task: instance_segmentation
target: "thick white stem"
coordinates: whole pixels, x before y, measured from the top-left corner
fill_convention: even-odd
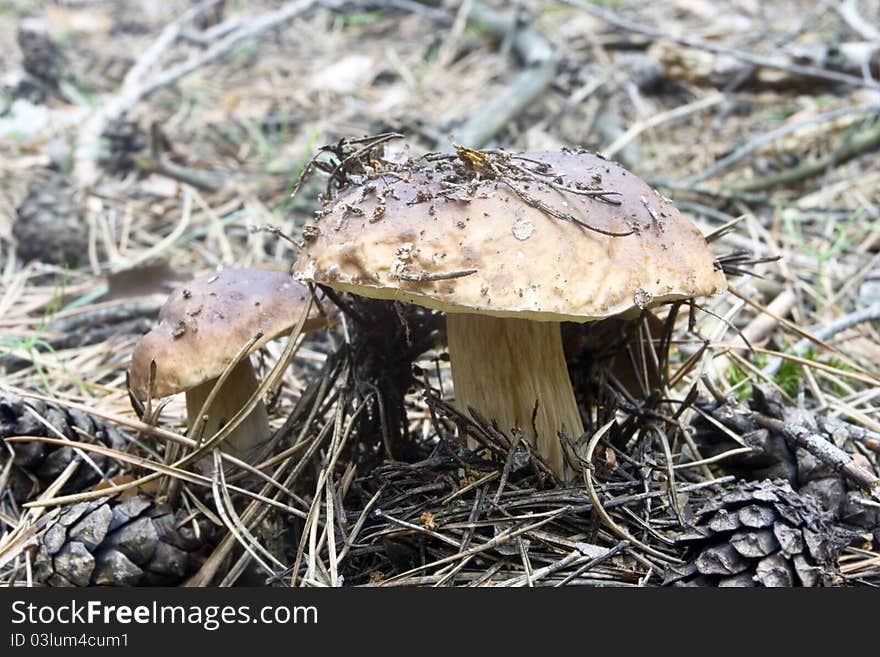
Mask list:
[[[584,431],[567,370],[558,322],[541,322],[519,319],[499,318],[473,314],[448,313],[447,318],[448,345],[457,405],[466,412],[469,405],[496,423],[499,429],[509,435],[512,428],[519,428],[557,475],[565,479],[572,473],[566,472],[562,446],[557,433],[563,431],[573,439],[580,438]]]
[[[208,410],[208,417],[200,434],[208,439],[220,429],[243,407],[258,388],[259,382],[249,358],[245,358],[235,367],[226,380]],[[247,460],[269,436],[268,414],[263,403],[259,401],[251,412],[222,443],[221,449],[237,457]],[[188,427],[193,427],[202,406],[216,383],[215,378],[187,391],[186,396],[188,419]]]

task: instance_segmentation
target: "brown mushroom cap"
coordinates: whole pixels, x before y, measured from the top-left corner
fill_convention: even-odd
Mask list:
[[[620,204],[569,191],[560,191],[544,181],[517,182],[518,188],[539,204],[526,202],[501,180],[468,180],[449,165],[380,177],[341,196],[305,235],[309,242],[294,267],[294,276],[369,297],[398,299],[449,312],[475,312],[502,317],[514,316],[537,320],[583,322],[617,315],[665,301],[712,294],[726,289],[726,282],[698,228],[645,182],[617,164],[589,153],[526,153],[512,158],[511,163],[538,172],[536,161],[549,166],[541,173],[546,179],[580,191],[603,190],[620,193],[605,197]],[[606,236],[538,208],[540,203],[598,229],[617,233],[636,231],[624,237]]]
[[[310,296],[309,288],[283,272],[250,268],[230,269],[196,278],[173,292],[160,311],[158,325],[140,339],[133,352],[130,379],[133,392],[141,400],[147,399],[151,360],[157,362],[153,394],[157,398],[185,391],[220,376],[242,347],[261,331],[263,336],[252,345],[252,352],[296,324],[305,310]],[[314,304],[304,330],[311,330],[322,323]]]

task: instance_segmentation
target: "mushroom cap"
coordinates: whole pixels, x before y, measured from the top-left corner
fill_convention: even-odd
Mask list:
[[[250,352],[255,351],[280,334],[296,325],[307,305],[311,294],[307,286],[295,280],[286,272],[249,268],[224,270],[195,278],[173,292],[159,311],[159,323],[139,340],[133,351],[129,383],[139,400],[147,399],[151,361],[156,363],[154,396],[162,397],[188,390],[221,375],[243,346],[259,332],[263,335],[252,345]],[[314,304],[303,330],[310,330],[324,324]]]
[[[619,165],[591,153],[555,152],[514,154],[508,162],[537,173],[537,179],[513,183],[529,201],[513,191],[508,183],[496,176],[477,177],[464,163],[435,165],[377,177],[347,191],[323,212],[317,223],[303,232],[308,243],[292,269],[295,277],[368,297],[402,300],[449,312],[482,313],[501,317],[514,316],[536,320],[584,322],[618,315],[670,300],[709,295],[726,289],[726,281],[698,228],[649,185]],[[577,221],[613,233],[634,232],[626,236],[608,236],[579,225]],[[582,193],[601,189],[618,193],[601,198]],[[559,214],[569,218],[553,217],[541,204]]]

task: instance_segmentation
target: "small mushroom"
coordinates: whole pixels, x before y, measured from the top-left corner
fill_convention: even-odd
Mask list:
[[[632,316],[657,303],[717,293],[727,287],[701,232],[650,186],[617,164],[584,152],[512,154],[505,164],[509,170],[531,172],[525,181],[449,165],[415,168],[402,176],[374,180],[382,193],[367,196],[358,186],[341,195],[319,220],[319,227],[293,267],[295,277],[368,297],[411,302],[446,312],[448,344],[456,399],[463,411],[472,406],[507,432],[518,426],[559,476],[568,477],[559,432],[578,440],[585,430],[571,385],[560,335],[561,321],[586,322],[617,316]],[[370,221],[379,197],[385,204],[381,219]],[[353,204],[362,211],[357,215],[347,211]]]
[[[140,339],[133,352],[129,379],[133,394],[141,401],[185,392],[188,418],[187,427],[192,428],[203,405],[221,375],[246,345],[250,344],[248,352],[235,366],[210,405],[203,427],[205,437],[210,437],[220,429],[244,406],[260,386],[249,355],[297,324],[309,303],[310,289],[284,272],[249,268],[225,270],[196,278],[173,292],[160,310],[158,325]],[[268,414],[260,400],[248,415],[223,442],[223,450],[242,458],[248,457],[269,435]],[[302,330],[308,331],[325,324],[314,304]],[[151,383],[151,366],[154,362],[155,372]]]

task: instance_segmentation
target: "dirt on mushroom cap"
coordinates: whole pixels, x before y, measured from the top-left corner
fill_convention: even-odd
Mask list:
[[[433,164],[377,176],[341,195],[310,230],[306,247],[293,269],[297,277],[366,296],[404,300],[450,312],[478,312],[498,316],[516,316],[549,321],[588,321],[620,314],[667,300],[714,294],[727,286],[699,229],[645,182],[615,163],[589,153],[565,151],[558,153],[528,153],[503,157],[503,165],[514,177],[473,168],[473,163],[443,159]]]
[[[263,336],[255,342],[251,350],[255,350],[294,325],[305,310],[311,293],[307,287],[284,272],[249,268],[225,270],[194,279],[172,293],[160,311],[158,325],[140,339],[133,352],[130,380],[133,392],[142,401],[147,397],[151,361],[155,361],[157,367],[153,393],[156,398],[184,391],[220,375],[240,350],[260,331]],[[313,305],[306,328],[319,321],[317,308]]]

